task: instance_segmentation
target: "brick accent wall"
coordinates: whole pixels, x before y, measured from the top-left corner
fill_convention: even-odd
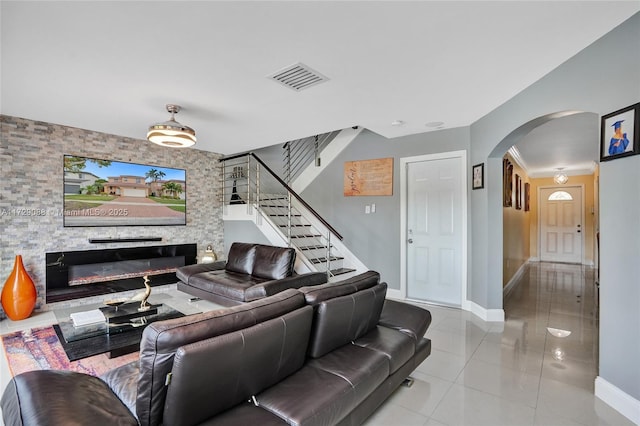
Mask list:
[[[13,266],[15,255],[21,254],[26,268],[36,284],[38,295],[36,310],[47,310],[59,307],[58,304],[45,305],[45,253],[50,251],[77,250],[170,244],[197,243],[199,257],[209,243],[220,256],[224,251],[224,241],[218,160],[222,155],[195,149],[173,149],[157,146],[146,141],[26,119],[0,115],[0,286],[3,286]],[[63,206],[63,154],[184,169],[187,177],[187,226],[133,226],[64,228],[61,213]],[[152,236],[162,237],[162,242],[106,244],[93,244],[88,242],[89,238],[118,238]],[[31,211],[45,209],[46,215],[26,216]],[[5,318],[4,312],[0,312],[0,318]]]

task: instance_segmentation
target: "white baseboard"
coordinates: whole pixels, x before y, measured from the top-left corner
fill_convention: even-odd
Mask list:
[[[486,309],[472,301],[466,300],[461,304],[460,309],[468,311],[477,316],[484,321],[491,322],[500,322],[504,323],[505,317],[503,309]],[[403,295],[401,290],[393,289],[387,289],[386,298],[412,302],[411,300],[409,300]],[[428,302],[420,302],[424,304]],[[417,303],[418,301],[412,301]]]
[[[504,322],[505,318],[504,311],[503,309],[487,309],[479,305],[474,302],[467,300],[463,305],[463,309],[464,309],[469,311],[483,320],[489,322]]]
[[[401,300],[405,298],[402,295],[401,290],[395,289],[387,289],[386,296],[388,298],[392,299]]]
[[[598,376],[595,381],[595,396],[599,398],[604,402],[626,417],[634,423],[640,426],[640,402],[603,378]]]

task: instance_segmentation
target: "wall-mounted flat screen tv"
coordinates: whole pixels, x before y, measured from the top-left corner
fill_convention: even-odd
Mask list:
[[[91,158],[72,155],[64,155],[64,206],[63,215],[64,227],[186,225],[186,170],[180,169]]]

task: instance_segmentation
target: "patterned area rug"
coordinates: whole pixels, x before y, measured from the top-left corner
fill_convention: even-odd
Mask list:
[[[138,352],[111,359],[105,354],[98,355],[70,362],[52,326],[51,326],[10,333],[2,336],[2,342],[12,376],[28,371],[49,369],[68,370],[99,376],[116,367],[129,363],[138,359]]]

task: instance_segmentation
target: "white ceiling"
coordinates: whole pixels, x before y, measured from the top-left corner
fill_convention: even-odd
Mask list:
[[[491,2],[371,1],[227,2],[209,1],[129,2],[1,1],[1,113],[143,139],[150,124],[168,119],[165,103],[176,103],[184,107],[176,119],[197,131],[198,149],[231,154],[359,124],[388,138],[434,130],[425,124],[442,120],[445,129],[472,124],[640,10],[639,1],[503,1]],[[328,77],[330,81],[296,93],[267,79],[271,73],[300,61]],[[552,167],[533,150],[520,150],[530,167]],[[547,147],[552,156],[556,146],[567,146],[581,139],[575,128],[570,128],[560,144]],[[563,162],[596,160],[597,148],[580,159],[576,155],[562,157]],[[539,130],[540,136],[552,141],[548,134],[562,122]],[[581,125],[581,117],[562,119],[565,125]],[[404,121],[402,126],[390,125],[395,119]]]
[[[554,119],[536,128],[517,143],[515,148],[521,157],[520,161],[530,177],[552,176],[559,168],[569,175],[593,174],[596,163],[599,158],[599,116],[594,113],[580,113],[560,118]]]

